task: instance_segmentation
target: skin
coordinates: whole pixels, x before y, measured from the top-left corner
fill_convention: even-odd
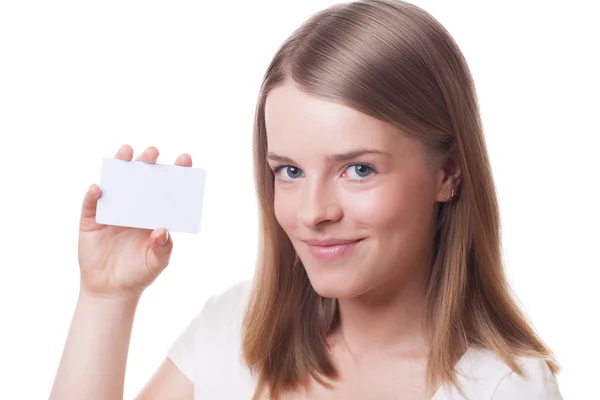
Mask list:
[[[345,106],[311,96],[303,92],[291,81],[272,90],[267,99],[266,118],[270,165],[275,174],[275,213],[278,221],[293,243],[315,291],[324,297],[337,298],[340,306],[341,328],[331,339],[332,360],[342,374],[333,392],[311,381],[309,389],[289,396],[296,398],[387,398],[393,393],[403,399],[424,399],[434,395],[425,391],[425,369],[428,349],[423,334],[423,312],[425,304],[425,274],[432,251],[437,209],[460,180],[460,171],[453,159],[427,160],[422,143],[404,134],[390,124],[376,119]],[[332,239],[360,239],[351,251],[334,260],[323,260],[313,256],[308,240]],[[355,155],[366,148],[376,153]],[[342,158],[337,155],[355,153],[354,157]]]
[[[300,91],[291,81],[272,90],[267,99],[266,118],[271,168],[278,169],[275,185],[275,205],[276,218],[295,246],[315,290],[323,296],[339,298],[342,328],[330,337],[331,357],[342,377],[331,391],[313,381],[297,392],[285,394],[284,399],[372,399],[401,398],[407,400],[432,398],[424,387],[425,362],[428,350],[423,337],[424,273],[431,253],[436,209],[453,188],[458,186],[461,172],[451,157],[434,163],[427,161],[421,144],[389,125],[344,106],[318,99]],[[96,203],[101,194],[98,185],[91,185],[83,200],[79,235],[80,295],[49,399],[96,398],[122,399],[127,356],[135,312],[142,293],[168,265],[173,243],[166,229],[146,230],[99,225],[95,223]],[[193,384],[167,357],[138,395],[136,399],[193,399]],[[326,261],[313,257],[306,239],[362,239],[342,259]],[[156,148],[150,147],[137,157],[138,162],[156,163],[159,153]],[[342,160],[335,156],[359,149],[377,150],[378,154],[363,154]],[[133,149],[125,144],[114,157],[123,160],[133,160]],[[183,153],[174,163],[181,166],[192,166],[191,156]],[[362,165],[350,167],[350,161]]]

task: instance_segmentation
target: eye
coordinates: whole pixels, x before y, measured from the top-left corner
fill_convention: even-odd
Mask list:
[[[352,164],[346,169],[348,176],[351,180],[363,180],[371,175],[375,171],[371,166],[364,164]]]
[[[284,181],[291,181],[296,179],[302,176],[302,170],[296,167],[292,166],[281,166],[279,167],[278,167],[273,171],[275,175],[279,174],[280,179]]]

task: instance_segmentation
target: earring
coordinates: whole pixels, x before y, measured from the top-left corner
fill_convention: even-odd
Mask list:
[[[452,201],[452,200],[456,193],[455,189],[453,188],[449,194],[448,192],[447,198],[449,202]]]

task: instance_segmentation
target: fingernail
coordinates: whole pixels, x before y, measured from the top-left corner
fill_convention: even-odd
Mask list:
[[[165,245],[168,241],[169,237],[169,235],[168,231],[165,231],[161,236],[158,244],[161,246]]]

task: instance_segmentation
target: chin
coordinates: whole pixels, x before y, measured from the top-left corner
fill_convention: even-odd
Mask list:
[[[312,286],[316,293],[325,298],[351,298],[359,296],[363,292],[361,283],[347,271],[323,270],[321,266],[314,269],[309,266],[306,269],[307,274]]]

